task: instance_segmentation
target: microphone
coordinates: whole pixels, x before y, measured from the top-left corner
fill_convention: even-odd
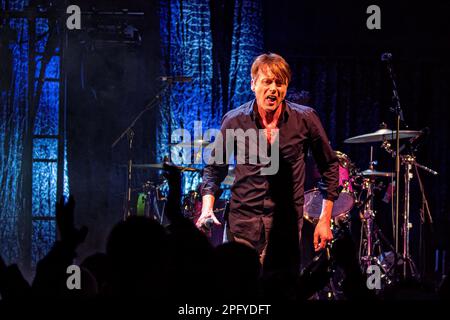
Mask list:
[[[208,218],[208,220],[207,218],[203,224],[204,228],[209,229],[207,230],[211,229],[214,224],[214,220],[212,218]]]
[[[163,82],[170,82],[168,83],[177,82],[190,82],[192,81],[192,77],[188,76],[184,76],[182,75],[180,76],[163,76],[159,77],[159,80]]]
[[[382,53],[381,57],[381,61],[388,61],[388,62],[392,60],[392,54],[390,53]]]

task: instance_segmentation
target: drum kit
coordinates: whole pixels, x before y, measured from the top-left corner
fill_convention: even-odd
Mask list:
[[[379,171],[374,168],[378,161],[373,161],[373,146],[370,147],[370,160],[368,170],[359,170],[346,154],[338,151],[336,153],[339,160],[339,184],[341,191],[338,198],[334,203],[332,214],[332,227],[334,232],[338,233],[343,229],[349,230],[350,213],[356,211],[361,223],[361,228],[359,254],[359,263],[363,272],[368,274],[370,266],[377,266],[381,272],[382,285],[387,286],[397,281],[411,277],[418,280],[419,274],[415,264],[410,255],[410,230],[412,226],[410,219],[410,207],[409,203],[410,191],[410,182],[413,177],[412,168],[415,167],[415,174],[421,186],[422,200],[426,206],[428,220],[432,224],[432,219],[419,173],[418,168],[437,176],[436,172],[416,162],[413,143],[422,135],[424,131],[402,130],[397,137],[401,140],[409,139],[399,151],[407,150],[400,157],[404,170],[403,213],[393,209],[392,216],[401,216],[401,239],[394,233],[393,239],[397,242],[401,240],[402,247],[394,246],[388,239],[375,222],[377,212],[374,208],[374,191],[379,188],[380,180],[391,180],[386,192],[389,199],[393,199],[394,192],[397,193],[400,188],[395,188],[396,173]],[[384,128],[374,132],[353,137],[345,140],[346,144],[358,144],[381,143],[381,148],[388,152],[392,157],[396,156],[394,151],[390,148],[390,141],[397,139],[396,132]],[[320,190],[316,188],[305,192],[304,213],[304,218],[314,226],[317,222],[321,213],[323,199]],[[422,223],[425,218],[421,217]],[[332,283],[331,287],[335,287]]]

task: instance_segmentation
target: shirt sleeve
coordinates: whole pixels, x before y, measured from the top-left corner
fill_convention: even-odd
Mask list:
[[[227,142],[226,139],[226,129],[230,128],[230,121],[226,114],[222,119],[220,131],[221,137],[216,137],[214,144],[214,147],[211,153],[211,157],[215,157],[215,162],[211,164],[206,165],[203,171],[202,182],[200,186],[200,192],[202,196],[207,195],[213,195],[217,198],[220,193],[220,185],[227,175],[228,173],[228,165],[226,157]],[[219,149],[217,148],[221,148],[221,156]]]
[[[308,126],[309,131],[310,145],[311,151],[316,162],[321,176],[321,181],[318,185],[324,199],[334,201],[338,198],[339,168],[339,163],[335,152],[331,147],[328,138],[316,111],[312,109],[308,114],[308,118],[306,122]]]

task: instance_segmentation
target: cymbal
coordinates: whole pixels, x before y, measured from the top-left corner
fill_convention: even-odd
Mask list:
[[[198,139],[200,140],[194,140],[190,142],[173,142],[169,143],[169,146],[190,147],[197,147],[201,146],[203,147],[208,146],[211,142],[204,140]]]
[[[360,175],[364,176],[368,176],[385,177],[390,177],[395,176],[395,173],[393,172],[384,172],[373,170],[368,169],[361,172]]]
[[[361,135],[346,139],[343,143],[362,143],[381,142],[385,140],[395,140],[397,135],[396,136],[396,132],[389,129],[380,129],[375,132],[367,134]],[[399,138],[402,139],[407,138],[411,138],[415,137],[420,134],[420,131],[410,130],[399,130]]]
[[[132,166],[133,168],[144,169],[161,169],[159,170],[165,169],[164,164],[165,163],[156,163],[152,164],[133,164]],[[202,170],[195,168],[182,166],[178,166],[171,164],[167,165],[181,171],[198,172]]]

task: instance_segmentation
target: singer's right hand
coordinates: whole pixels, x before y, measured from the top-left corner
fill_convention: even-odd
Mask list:
[[[213,210],[209,209],[211,210],[202,210],[202,213],[196,223],[196,227],[200,229],[201,230],[205,228],[206,223],[208,219],[212,219],[215,225],[221,225],[221,224],[216,217],[213,212]]]

